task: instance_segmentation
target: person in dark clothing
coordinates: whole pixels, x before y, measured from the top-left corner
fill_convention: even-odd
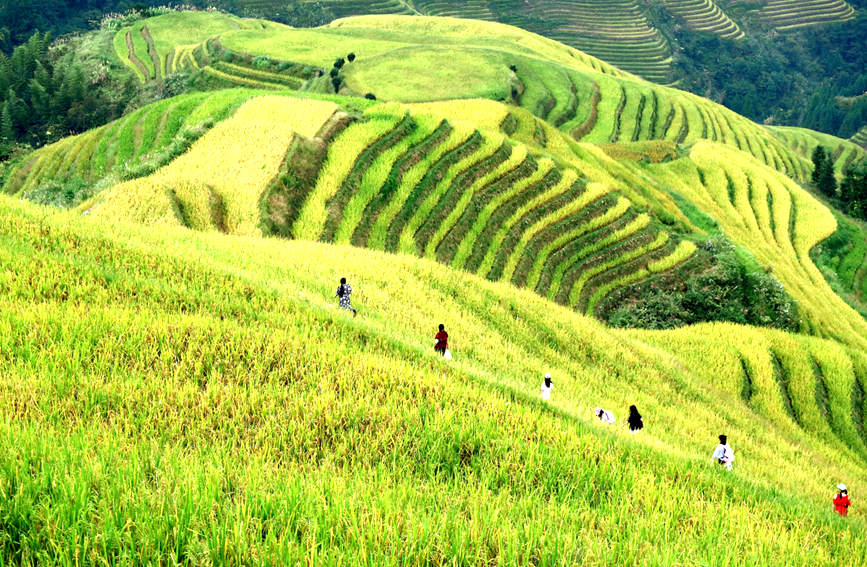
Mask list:
[[[435,350],[444,356],[448,348],[448,333],[446,332],[443,324],[439,324],[439,332],[435,336],[436,343],[435,344]]]
[[[339,304],[340,308],[351,311],[353,316],[357,316],[357,311],[351,306],[350,295],[352,292],[352,287],[347,282],[346,277],[340,279],[340,285],[337,289],[336,296],[339,300]]]
[[[628,426],[630,433],[636,433],[644,427],[642,417],[638,411],[635,405],[631,405],[629,409],[629,415],[626,422]]]

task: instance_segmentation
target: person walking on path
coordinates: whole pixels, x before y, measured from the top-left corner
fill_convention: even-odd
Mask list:
[[[641,430],[644,427],[642,417],[638,411],[635,405],[631,405],[629,409],[629,416],[626,422],[628,426],[630,433],[634,434]]]
[[[841,483],[837,485],[838,491],[837,495],[834,497],[833,502],[836,513],[845,517],[848,515],[848,509],[850,505],[850,499],[849,499],[846,485]]]
[[[714,451],[712,457],[719,465],[724,466],[729,470],[732,470],[732,463],[734,460],[734,453],[732,449],[728,444],[726,435],[719,435],[719,444]]]
[[[339,307],[345,310],[350,310],[353,314],[353,316],[357,316],[357,311],[351,305],[350,296],[352,292],[352,287],[347,282],[345,277],[340,279],[340,285],[337,289],[336,296],[339,300]]]
[[[435,350],[445,357],[448,350],[448,335],[443,324],[439,324],[438,328],[439,330],[435,337]]]
[[[603,424],[612,424],[616,421],[612,413],[597,406],[594,411],[595,414]]]
[[[541,396],[543,400],[550,400],[553,384],[550,373],[546,373],[544,376],[544,380],[541,386]]]

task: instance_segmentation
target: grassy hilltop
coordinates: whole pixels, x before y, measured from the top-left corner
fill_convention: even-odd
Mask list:
[[[843,140],[800,129],[761,126],[705,99],[646,81],[566,45],[501,24],[445,18],[360,17],[306,30],[216,13],[172,13],[119,29],[111,53],[149,86],[177,81],[208,88],[148,104],[114,122],[23,155],[0,168],[0,398],[0,557],[4,563],[491,565],[859,565],[867,562],[861,494],[867,480],[867,320],[838,295],[865,282],[863,228],[830,209],[805,188],[813,146],[828,146],[838,170],[864,160],[864,150]],[[687,309],[713,312],[712,322],[666,330],[617,329],[600,322],[644,310],[674,319]],[[738,457],[732,474],[713,466],[709,456],[719,433],[727,433]],[[848,483],[855,503],[848,520],[834,516],[829,502],[836,482]],[[438,322],[447,325],[456,359],[446,364],[430,347]],[[341,276],[350,278],[357,319],[338,311],[333,293]],[[632,437],[620,426],[630,403],[642,410],[647,429]],[[606,429],[592,415],[596,405],[613,410],[619,423]],[[555,377],[552,401],[537,399],[543,372]]]

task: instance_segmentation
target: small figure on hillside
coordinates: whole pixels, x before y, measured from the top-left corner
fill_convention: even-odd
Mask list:
[[[435,351],[439,352],[445,358],[448,360],[452,359],[448,346],[448,335],[443,324],[439,324],[437,333],[435,336]]]
[[[642,417],[638,411],[635,405],[631,405],[629,409],[629,415],[626,422],[628,426],[630,433],[634,434],[641,430],[644,427]]]
[[[340,285],[337,289],[336,295],[339,299],[339,307],[352,312],[353,316],[357,316],[357,311],[351,305],[350,296],[352,292],[352,287],[347,282],[345,277],[340,279]]]
[[[607,410],[603,410],[601,407],[596,407],[594,411],[595,414],[603,424],[612,424],[616,422],[615,418],[611,412]]]
[[[553,387],[553,384],[550,373],[546,373],[544,376],[544,380],[541,386],[541,396],[543,400],[549,400],[551,396],[551,392]]]
[[[714,451],[711,458],[716,461],[719,465],[724,466],[729,470],[732,470],[732,463],[734,460],[734,453],[732,448],[727,444],[727,435],[719,435],[719,444]]]
[[[848,514],[848,509],[850,505],[850,498],[849,500],[846,484],[837,484],[838,492],[833,500],[835,511],[840,515],[846,517]]]

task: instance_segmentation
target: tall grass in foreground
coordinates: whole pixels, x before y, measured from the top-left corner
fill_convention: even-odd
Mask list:
[[[725,325],[699,326],[692,337],[707,350],[678,347],[677,333],[615,332],[525,291],[475,278],[428,261],[324,244],[224,236],[169,227],[161,230],[55,215],[2,197],[0,208],[0,365],[4,370],[0,388],[0,555],[5,563],[288,563],[398,565],[446,564],[849,565],[867,562],[867,543],[859,510],[846,522],[829,511],[829,487],[838,479],[865,486],[863,460],[834,439],[818,439],[781,416],[744,404],[737,393],[704,379],[710,363],[738,360],[717,356],[712,337],[784,337],[784,333]],[[590,409],[597,404],[614,409],[619,419],[629,402],[641,407],[648,428],[638,438],[594,424]],[[712,467],[707,453],[723,429],[739,451],[735,474]],[[333,284],[340,275],[350,276],[362,315],[351,320],[333,306]],[[430,350],[432,329],[442,320],[452,334],[456,360],[448,366]],[[548,405],[536,400],[539,377],[547,368],[555,375],[555,396]],[[830,342],[804,338],[818,349]]]

